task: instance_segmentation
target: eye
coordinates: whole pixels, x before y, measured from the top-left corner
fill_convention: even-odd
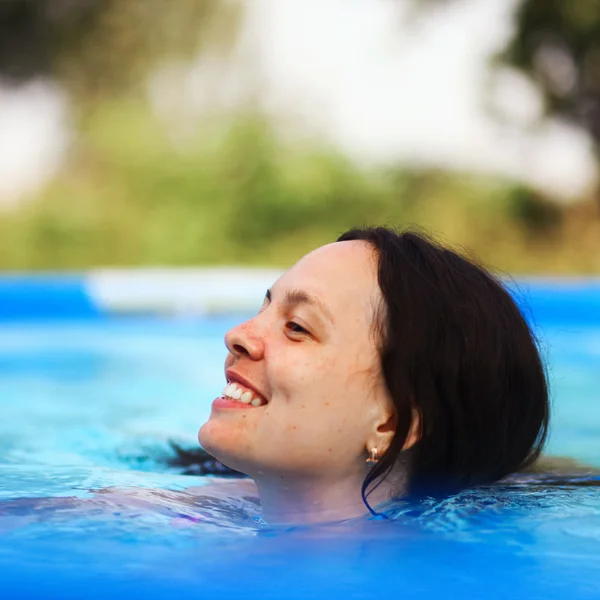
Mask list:
[[[303,327],[297,323],[293,321],[288,321],[285,326],[288,331],[295,334],[308,334],[309,332]]]

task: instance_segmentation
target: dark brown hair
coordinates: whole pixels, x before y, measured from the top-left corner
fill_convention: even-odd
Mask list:
[[[367,501],[368,491],[390,473],[400,460],[406,459],[408,474],[407,487],[400,492],[408,498],[443,497],[473,486],[491,483],[528,466],[539,456],[547,434],[549,415],[547,380],[534,335],[514,300],[498,278],[458,253],[442,246],[421,233],[377,227],[350,230],[339,237],[337,241],[362,240],[372,245],[378,254],[378,280],[384,302],[376,324],[382,372],[397,413],[397,431],[389,449],[364,480],[362,491],[366,506],[373,512]],[[175,446],[176,456],[170,462],[196,474],[241,475],[221,464],[203,450],[187,451]],[[420,440],[407,452],[403,451],[414,409],[420,416]]]
[[[390,473],[402,456],[414,409],[420,416],[420,439],[408,452],[408,484],[404,492],[408,497],[445,496],[469,487],[493,482],[532,463],[540,453],[547,434],[549,415],[549,401],[546,375],[534,335],[514,300],[498,278],[465,257],[436,243],[421,233],[377,227],[351,230],[338,237],[338,241],[363,240],[372,245],[378,253],[378,280],[385,304],[380,324],[380,353],[382,372],[397,413],[398,423],[396,434],[387,452],[370,472],[363,486],[363,499],[369,487]]]

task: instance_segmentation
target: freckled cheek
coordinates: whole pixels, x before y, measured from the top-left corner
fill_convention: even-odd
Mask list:
[[[271,360],[267,362],[268,367],[267,374],[271,388],[273,403],[273,414],[285,424],[284,429],[290,436],[315,428],[310,424],[319,423],[323,428],[328,426],[324,424],[336,424],[339,420],[344,418],[346,395],[340,385],[344,385],[344,377],[337,372],[340,368],[339,361],[334,357],[298,356],[298,353],[285,356],[285,360],[273,353]]]
[[[310,387],[314,386],[315,380],[320,380],[323,376],[321,370],[315,370],[315,365],[310,363],[306,360],[298,360],[293,358],[285,361],[272,362],[268,371],[268,375],[273,393],[289,397],[301,394]]]
[[[348,430],[348,412],[342,398],[333,398],[331,394],[323,393],[318,393],[307,395],[288,405],[285,410],[285,430],[291,435],[297,434],[301,436],[315,436],[319,440],[336,438]]]

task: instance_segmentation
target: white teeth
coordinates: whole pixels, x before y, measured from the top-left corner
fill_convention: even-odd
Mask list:
[[[244,391],[243,388],[234,383],[230,383],[223,389],[223,395],[233,400],[235,400],[245,404],[249,404],[255,407],[263,406],[265,403],[261,398],[257,397],[249,390]]]

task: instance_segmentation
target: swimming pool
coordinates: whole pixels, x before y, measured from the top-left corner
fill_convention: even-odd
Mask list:
[[[470,598],[600,598],[600,478],[579,474],[559,482],[532,477],[515,478],[492,488],[468,492],[440,503],[396,507],[392,521],[362,521],[305,529],[274,530],[259,524],[257,507],[235,496],[213,505],[197,503],[184,490],[205,484],[206,478],[187,476],[167,466],[171,440],[192,448],[199,424],[208,416],[210,401],[223,389],[223,333],[243,316],[102,318],[83,314],[76,318],[6,319],[0,327],[0,586],[9,598],[91,598],[140,594],[153,597],[367,598],[371,597]],[[579,291],[558,302],[562,287],[541,281],[531,288],[535,297],[531,305],[550,367],[554,413],[548,452],[600,466],[600,293],[582,301]],[[109,497],[103,507],[85,510],[66,498],[90,499],[95,490],[126,487],[142,490],[143,501],[135,512]]]

